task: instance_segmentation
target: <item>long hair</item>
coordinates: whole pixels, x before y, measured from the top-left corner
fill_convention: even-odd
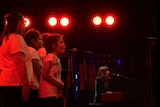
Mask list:
[[[1,47],[2,43],[3,40],[5,36],[7,40],[9,36],[9,34],[14,33],[19,33],[17,31],[17,27],[19,19],[21,21],[22,21],[23,15],[21,13],[13,11],[14,12],[11,12],[5,15],[4,18],[4,29],[0,37],[0,45]]]
[[[99,69],[98,73],[97,74],[96,80],[99,79],[101,80],[101,84],[104,84],[101,86],[105,86],[100,88],[103,88],[100,90],[104,90],[101,92],[106,92],[104,91],[109,90],[109,86],[110,76],[109,75],[107,76],[104,74],[107,72],[109,72],[109,67],[107,66],[101,66]]]
[[[102,78],[103,80],[106,70],[109,70],[109,67],[107,66],[101,66],[98,71],[97,76],[97,78]]]

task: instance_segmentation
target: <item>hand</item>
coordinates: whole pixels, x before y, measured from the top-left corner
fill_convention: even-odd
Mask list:
[[[29,85],[24,85],[22,89],[22,98],[24,102],[27,102],[30,94],[30,89]]]
[[[114,93],[111,91],[107,91],[107,93]]]

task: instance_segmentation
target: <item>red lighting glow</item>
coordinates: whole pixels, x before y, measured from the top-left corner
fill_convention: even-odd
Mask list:
[[[107,15],[105,18],[105,22],[107,26],[111,26],[115,25],[116,20],[115,16],[111,15]]]
[[[97,25],[101,25],[102,21],[101,17],[100,16],[97,16],[93,17],[92,21],[94,25],[99,26]]]
[[[60,20],[60,24],[63,26],[68,26],[69,24],[70,23],[68,18],[66,17],[62,17]]]
[[[29,27],[31,24],[31,20],[27,17],[24,18],[25,23],[25,27]]]
[[[56,26],[57,25],[57,21],[56,17],[53,17],[53,16],[48,19],[48,24],[51,26]]]

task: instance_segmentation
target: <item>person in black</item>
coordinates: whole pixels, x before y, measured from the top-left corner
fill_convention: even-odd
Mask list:
[[[100,67],[95,80],[95,90],[93,102],[96,103],[102,103],[101,94],[101,93],[105,93],[109,90],[109,86],[110,74],[109,67],[107,66],[102,66]]]

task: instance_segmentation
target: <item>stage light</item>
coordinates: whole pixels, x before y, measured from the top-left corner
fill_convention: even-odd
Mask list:
[[[99,16],[94,16],[92,20],[92,23],[97,26],[101,25],[102,21],[101,17]]]
[[[29,27],[31,25],[31,21],[28,17],[24,17],[25,25],[25,27]]]
[[[116,21],[116,20],[115,16],[110,14],[111,15],[107,15],[105,18],[105,23],[107,26],[111,26],[115,25]]]
[[[53,16],[52,16],[48,18],[48,24],[53,27],[54,26],[58,25],[57,24],[57,18]]]
[[[65,27],[69,25],[70,23],[69,18],[66,17],[62,17],[60,20],[60,22],[61,26]]]

